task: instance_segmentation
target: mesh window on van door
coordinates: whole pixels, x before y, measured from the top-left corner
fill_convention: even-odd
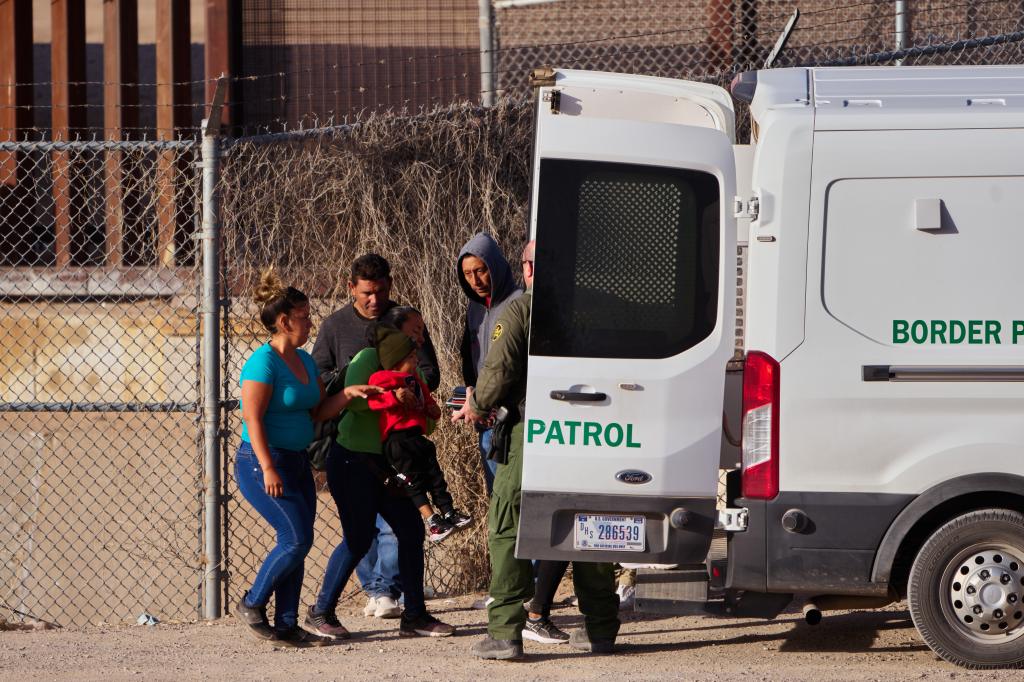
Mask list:
[[[709,336],[716,324],[720,224],[718,180],[710,174],[693,170],[601,162],[542,159],[539,180],[536,269],[531,330],[531,354],[556,357],[663,358],[677,355]]]

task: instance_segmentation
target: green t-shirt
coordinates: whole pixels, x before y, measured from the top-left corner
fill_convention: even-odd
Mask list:
[[[351,451],[376,454],[382,454],[381,437],[378,414],[370,410],[366,399],[354,398],[348,404],[344,415],[339,425],[337,441],[341,446]],[[371,374],[381,368],[376,349],[369,347],[358,352],[351,360],[345,374],[345,386],[366,385]]]

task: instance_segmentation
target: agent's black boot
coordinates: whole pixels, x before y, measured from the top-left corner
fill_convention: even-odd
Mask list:
[[[487,635],[473,643],[471,650],[472,654],[482,659],[497,660],[514,660],[523,658],[523,646],[522,641],[508,640],[499,640],[495,639],[489,635]]]

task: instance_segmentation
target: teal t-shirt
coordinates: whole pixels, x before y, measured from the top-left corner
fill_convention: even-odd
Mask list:
[[[256,349],[243,366],[239,385],[249,380],[273,386],[272,395],[263,418],[264,428],[269,446],[297,451],[305,449],[313,440],[314,428],[310,412],[320,401],[320,393],[318,381],[319,371],[314,360],[306,351],[299,349],[297,352],[305,367],[309,380],[307,384],[301,383],[277,352],[268,343]],[[243,423],[242,440],[251,442],[247,426]]]

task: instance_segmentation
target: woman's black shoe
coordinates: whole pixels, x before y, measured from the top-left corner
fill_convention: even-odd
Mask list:
[[[312,633],[298,626],[293,627],[276,631],[276,637],[271,643],[276,647],[284,647],[301,648],[326,646],[333,643],[333,639]]]
[[[245,602],[248,592],[246,592],[236,606],[234,613],[235,618],[245,625],[251,634],[257,638],[263,640],[275,640],[277,637],[275,630],[271,627],[267,619],[265,606],[257,607],[253,607],[247,606]]]

